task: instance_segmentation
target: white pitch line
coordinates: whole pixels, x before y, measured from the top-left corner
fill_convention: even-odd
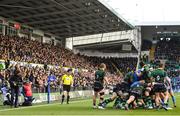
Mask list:
[[[41,105],[29,106],[25,107],[27,106],[23,107],[16,108],[6,109],[0,110],[0,112],[9,111],[18,110],[31,108],[42,107],[47,106],[60,104],[61,105],[60,103],[53,103],[51,104],[45,104]],[[72,103],[77,103],[91,100],[89,99],[87,100],[81,100],[69,102]]]

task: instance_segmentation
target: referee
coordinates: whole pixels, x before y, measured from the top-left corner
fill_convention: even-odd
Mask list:
[[[67,98],[67,104],[69,104],[69,100],[70,98],[69,94],[71,87],[72,84],[73,86],[73,78],[72,73],[72,69],[68,69],[67,72],[67,74],[64,74],[62,77],[62,83],[61,81],[62,84],[60,85],[63,85],[63,92],[61,104],[63,104],[65,96],[66,94]]]

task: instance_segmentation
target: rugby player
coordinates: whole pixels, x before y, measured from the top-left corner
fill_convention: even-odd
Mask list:
[[[117,84],[116,85],[114,89],[113,87],[113,95],[109,98],[105,100],[99,105],[99,109],[104,109],[108,104],[112,102],[116,99],[114,106],[115,108],[120,107],[117,105],[121,104],[121,102],[125,99],[126,99],[129,94],[128,92],[129,90],[129,84],[126,82],[121,82]]]
[[[161,108],[160,107],[161,104],[162,106],[166,111],[168,109],[166,108],[168,97],[168,92],[165,85],[165,79],[167,76],[167,75],[163,68],[163,64],[160,63],[158,68],[153,71],[152,71],[151,75],[155,82],[153,85],[153,89],[155,93],[155,101],[157,109]],[[163,97],[164,103],[162,103],[160,96],[162,92],[164,95]]]
[[[97,108],[96,103],[96,98],[97,98],[99,94],[100,98],[99,96],[99,105],[103,102],[104,98],[104,93],[105,95],[104,90],[104,81],[108,84],[109,84],[108,81],[107,77],[104,75],[106,75],[105,71],[106,69],[106,65],[103,63],[101,63],[98,70],[95,72],[95,75],[94,88],[93,103],[93,108]]]

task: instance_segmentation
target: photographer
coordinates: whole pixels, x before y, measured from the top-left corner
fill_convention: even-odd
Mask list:
[[[9,82],[10,82],[11,92],[11,106],[15,105],[14,106],[16,109],[18,107],[18,103],[19,89],[21,85],[22,87],[22,81],[23,83],[22,78],[22,77],[20,69],[18,65],[16,65],[15,68],[13,75],[11,76]],[[15,97],[15,103],[14,100],[14,95]]]
[[[23,86],[24,100],[24,101],[22,105],[23,106],[31,106],[32,104],[33,99],[34,101],[32,90],[32,81],[31,83],[28,79],[24,81]]]

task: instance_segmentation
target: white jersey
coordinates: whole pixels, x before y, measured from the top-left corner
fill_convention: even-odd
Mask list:
[[[168,90],[172,89],[171,79],[168,77],[165,78],[165,83],[166,87]]]

